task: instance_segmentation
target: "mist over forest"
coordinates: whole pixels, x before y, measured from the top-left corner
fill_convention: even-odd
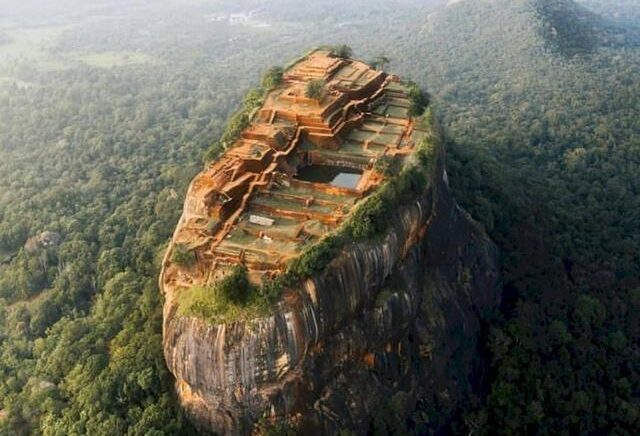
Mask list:
[[[480,359],[484,373],[473,396],[461,408],[448,402],[446,394],[421,403],[411,417],[398,417],[390,403],[371,417],[373,434],[521,434],[558,432],[576,434],[636,434],[640,427],[640,31],[640,6],[636,0],[421,0],[328,0],[305,2],[291,0],[31,1],[0,0],[0,435],[132,434],[196,434],[178,405],[162,353],[162,298],[156,285],[160,263],[180,213],[188,184],[203,165],[203,156],[222,133],[231,115],[269,67],[282,66],[318,45],[348,44],[358,59],[390,58],[389,71],[414,81],[429,93],[446,136],[448,176],[458,203],[484,227],[500,249],[503,303],[486,325]]]

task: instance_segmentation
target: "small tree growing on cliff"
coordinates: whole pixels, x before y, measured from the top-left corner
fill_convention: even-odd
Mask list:
[[[344,59],[347,59],[351,57],[353,53],[353,50],[349,46],[342,44],[344,45],[338,45],[331,47],[330,51],[331,55]]]
[[[231,302],[238,304],[242,304],[246,303],[254,289],[248,278],[248,271],[246,267],[241,265],[235,265],[229,274],[217,282],[214,286],[217,295]]]
[[[375,58],[370,62],[371,66],[372,66],[378,70],[383,71],[386,65],[387,65],[391,62],[389,58],[383,55],[380,55]]]
[[[399,174],[399,173],[402,168],[402,162],[397,157],[388,155],[384,155],[377,159],[374,165],[374,169],[378,172],[387,176],[391,176]]]
[[[423,114],[430,103],[430,96],[424,91],[414,82],[408,82],[408,87],[409,89],[408,94],[410,102],[410,106],[408,115],[412,117],[417,117]]]
[[[195,262],[195,257],[193,253],[189,251],[188,247],[184,244],[176,244],[173,251],[171,259],[173,263],[182,266],[190,266]]]
[[[271,67],[262,78],[262,86],[263,90],[267,91],[272,89],[282,83],[283,76],[283,72],[284,72],[282,67]]]
[[[316,79],[307,83],[305,91],[305,96],[308,98],[313,99],[317,101],[321,101],[324,97],[325,93],[325,84],[324,80],[320,79]]]

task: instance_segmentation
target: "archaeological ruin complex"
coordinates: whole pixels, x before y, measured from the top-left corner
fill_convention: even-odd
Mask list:
[[[221,156],[196,177],[189,188],[182,217],[173,239],[174,244],[183,246],[196,258],[192,265],[182,266],[165,259],[163,285],[174,289],[211,284],[220,278],[230,266],[239,264],[247,266],[252,281],[259,282],[284,270],[288,261],[341,224],[357,203],[376,189],[386,177],[376,164],[380,159],[405,159],[426,133],[410,117],[409,87],[397,78],[357,60],[339,58],[324,50],[315,50],[284,72],[281,83],[267,94],[262,105],[253,115],[249,125]],[[307,86],[312,81],[322,84],[323,91],[318,99],[308,97]]]

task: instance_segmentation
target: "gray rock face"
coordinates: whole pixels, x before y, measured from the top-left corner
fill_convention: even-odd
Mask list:
[[[178,316],[173,296],[167,295],[164,311],[164,352],[167,365],[175,377],[179,397],[188,414],[199,427],[222,434],[249,434],[261,417],[283,418],[307,434],[334,434],[345,428],[362,434],[369,428],[371,413],[382,404],[393,403],[395,413],[406,418],[419,398],[453,404],[471,390],[482,318],[498,305],[496,248],[481,229],[458,207],[449,192],[445,170],[440,163],[430,188],[411,205],[399,207],[392,219],[393,227],[384,240],[373,243],[348,246],[322,273],[305,280],[298,289],[286,292],[273,316],[248,322],[214,326],[197,319]]]

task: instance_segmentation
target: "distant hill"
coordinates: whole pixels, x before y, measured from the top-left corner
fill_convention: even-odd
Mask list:
[[[593,11],[600,10],[592,4],[581,4],[572,0],[474,0],[454,0],[449,2],[445,8],[431,16],[426,27],[427,35],[442,38],[445,45],[455,53],[466,50],[471,46],[483,52],[496,47],[504,47],[497,54],[513,53],[524,48],[550,50],[568,57],[587,54],[600,47],[618,47],[638,44],[640,40],[638,28],[630,23],[615,19],[612,15],[601,14]]]
[[[638,34],[636,30],[598,14],[571,0],[536,0],[534,4],[542,26],[542,34],[549,46],[568,56],[590,53],[600,46],[624,46],[638,42]]]
[[[575,0],[579,3],[598,13],[620,22],[636,26],[636,27],[640,25],[640,3],[636,0]]]
[[[561,133],[548,128],[559,121],[574,122],[567,114],[590,116],[603,108],[585,94],[583,88],[593,86],[593,91],[602,90],[608,80],[623,80],[621,70],[631,68],[630,74],[636,72],[630,57],[636,50],[618,58],[616,51],[637,47],[634,30],[595,13],[572,1],[530,0],[461,0],[430,15],[416,40],[415,50],[425,60],[419,70],[419,81],[426,84],[437,97],[442,111],[454,134],[474,132],[474,138],[496,140],[509,125],[510,141],[538,143],[546,140],[548,134]],[[563,114],[550,125],[546,120],[553,110]],[[595,120],[591,120],[587,132],[596,126]],[[572,107],[585,98],[590,101],[578,106]],[[527,122],[527,128],[518,125]]]

